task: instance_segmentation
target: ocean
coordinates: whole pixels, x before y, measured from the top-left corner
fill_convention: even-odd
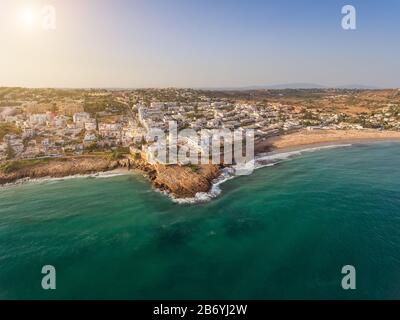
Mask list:
[[[350,147],[316,150],[278,158],[276,164],[256,170],[253,175],[237,177],[220,185],[221,192],[217,198],[205,203],[176,203],[163,194],[154,191],[146,179],[136,173],[105,178],[79,178],[43,181],[0,188],[0,299],[400,299],[400,144],[387,143],[357,144]],[[42,290],[43,265],[53,265],[56,269],[56,290]],[[344,265],[353,265],[356,270],[356,290],[344,290],[341,285],[344,276],[341,272]]]

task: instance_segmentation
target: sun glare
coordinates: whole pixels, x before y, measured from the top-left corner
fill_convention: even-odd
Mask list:
[[[21,10],[19,17],[19,22],[22,28],[26,29],[24,30],[32,31],[34,27],[36,21],[36,17],[34,11],[31,9],[33,8],[25,8]]]

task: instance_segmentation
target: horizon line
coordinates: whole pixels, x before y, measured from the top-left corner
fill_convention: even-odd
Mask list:
[[[120,86],[122,87],[114,86],[89,86],[79,87],[57,86],[39,86],[35,87],[27,86],[0,85],[0,89],[14,88],[27,89],[49,89],[72,90],[145,90],[156,89],[163,90],[161,89],[193,90],[216,91],[222,90],[231,91],[242,91],[273,90],[327,90],[331,89],[342,90],[393,90],[400,89],[400,86],[384,87],[364,85],[343,85],[329,86],[317,84],[305,83],[296,83],[294,87],[294,84],[288,83],[286,84],[265,85],[231,86],[190,86],[186,87],[176,86],[156,86],[130,87]],[[307,85],[307,87],[300,86],[302,85],[300,84]]]

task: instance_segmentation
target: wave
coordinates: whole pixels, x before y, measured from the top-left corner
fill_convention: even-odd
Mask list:
[[[3,184],[5,185],[0,185],[0,189],[12,187],[24,184],[33,184],[48,183],[69,180],[73,179],[90,178],[95,179],[102,178],[110,178],[118,176],[126,175],[128,173],[123,171],[113,170],[115,171],[101,172],[89,174],[81,174],[73,175],[62,177],[54,177],[32,178],[28,178],[30,177],[20,179],[14,182]]]
[[[322,150],[349,147],[354,146],[351,144],[338,144],[334,145],[330,145],[315,147],[283,152],[274,152],[261,154],[246,165],[248,171],[250,166],[251,168],[249,172],[266,167],[269,167],[303,154]],[[222,191],[220,186],[224,183],[239,176],[235,173],[238,168],[234,166],[232,167],[222,169],[219,177],[213,181],[212,186],[210,191],[206,193],[197,193],[195,197],[191,198],[176,198],[168,194],[174,202],[181,204],[191,204],[208,202],[220,195]],[[243,170],[243,167],[239,169]]]
[[[268,166],[272,166],[277,164],[285,160],[291,159],[291,158],[302,155],[303,153],[307,153],[314,152],[322,150],[340,148],[350,147],[354,145],[351,144],[337,144],[333,145],[329,145],[316,147],[313,147],[291,151],[274,153],[268,153],[260,156],[255,159],[255,169],[259,169]]]
[[[242,167],[235,166],[222,169],[219,177],[213,180],[211,188],[209,192],[202,192],[198,193],[192,198],[177,198],[168,192],[162,191],[161,192],[171,198],[175,203],[182,204],[191,204],[208,202],[218,197],[222,193],[221,185],[226,182],[239,176],[236,171],[244,169],[250,173],[251,173],[255,170],[266,167],[273,166],[281,162],[302,154],[308,152],[313,152],[326,149],[349,147],[354,146],[351,144],[339,144],[335,145],[330,145],[315,147],[283,152],[273,152],[259,155],[252,161],[246,164],[246,166]],[[48,183],[73,179],[86,178],[110,178],[118,176],[127,175],[128,171],[115,170],[111,171],[88,174],[81,174],[62,177],[46,177],[34,179],[30,178],[24,178],[11,183],[5,184],[0,186],[0,189],[30,183]]]
[[[221,191],[220,185],[236,177],[234,168],[223,168],[221,172],[218,178],[217,178],[212,182],[212,186],[209,192],[205,193],[206,192],[200,192],[196,194],[194,198],[176,198],[172,195],[171,197],[174,202],[181,204],[192,204],[197,203],[208,202],[217,197],[221,194],[222,190]]]

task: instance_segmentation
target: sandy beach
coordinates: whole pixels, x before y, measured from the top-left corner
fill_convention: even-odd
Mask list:
[[[350,143],[366,141],[400,141],[400,132],[394,131],[361,130],[315,130],[311,131],[303,130],[298,132],[268,139],[260,142],[256,144],[256,153],[264,152],[269,148],[270,150],[279,149],[286,149],[307,146],[336,143]]]

